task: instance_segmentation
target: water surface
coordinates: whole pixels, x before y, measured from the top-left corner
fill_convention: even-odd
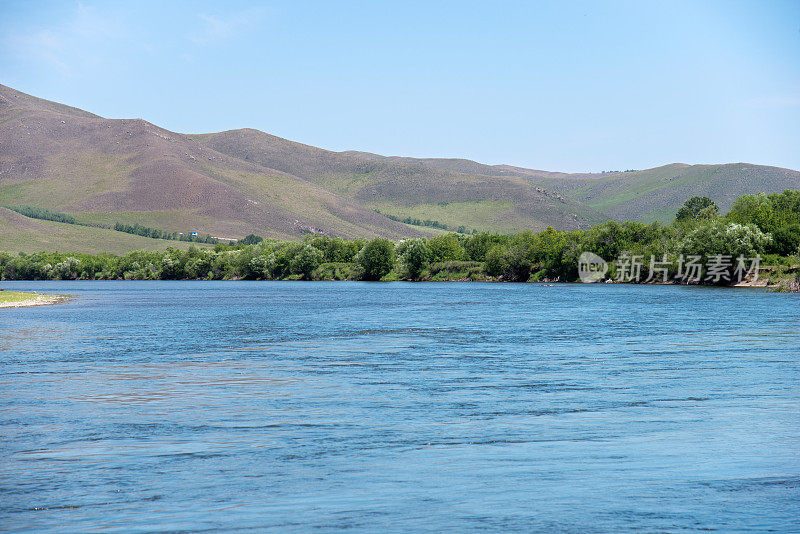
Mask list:
[[[447,283],[406,284],[255,282],[12,282],[2,288],[75,294],[76,300],[60,306],[0,310],[0,530],[75,531],[273,530],[278,531],[550,531],[585,532],[718,530],[800,532],[800,309],[798,297],[753,290],[650,286]]]

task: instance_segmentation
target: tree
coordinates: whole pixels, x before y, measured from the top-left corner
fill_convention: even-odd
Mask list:
[[[744,195],[736,200],[727,216],[729,220],[742,224],[754,223],[764,232],[773,233],[784,227],[794,224],[800,224],[800,191],[787,190],[781,193],[775,193],[768,195],[764,193],[760,193],[753,195]]]
[[[773,232],[773,241],[770,247],[770,252],[785,256],[796,254],[800,254],[800,224],[790,224]]]
[[[290,264],[290,269],[293,274],[300,274],[306,279],[310,278],[313,272],[323,261],[324,256],[323,252],[311,245],[306,245],[302,250],[291,259]]]
[[[429,263],[431,255],[431,251],[425,239],[417,238],[419,239],[410,239],[402,241],[398,246],[396,252],[401,263],[406,276],[412,279],[417,279],[423,270]]]
[[[341,238],[337,237],[332,238],[324,235],[318,235],[305,241],[323,252],[325,262],[352,262],[354,257],[363,247],[363,242],[359,241],[345,241]]]
[[[752,224],[744,225],[729,222],[719,219],[702,224],[690,232],[679,244],[680,253],[704,256],[716,255],[745,256],[753,256],[764,252],[766,247],[771,241],[771,237]]]
[[[756,224],[762,231],[769,232],[774,231],[778,226],[776,223],[773,205],[769,196],[763,193],[752,195],[744,195],[735,200],[727,217],[730,221],[741,224]]]
[[[355,261],[361,269],[363,279],[372,281],[379,280],[391,271],[394,263],[394,246],[388,239],[376,238],[367,243],[355,257]]]
[[[62,280],[76,279],[78,275],[78,271],[81,262],[76,258],[70,256],[53,266],[52,270],[54,278],[64,279]]]
[[[508,267],[507,271],[507,275],[510,280],[521,282],[526,282],[530,277],[532,269],[531,255],[531,251],[524,242],[517,242],[508,247],[504,251]]]
[[[493,246],[485,255],[484,270],[491,276],[502,276],[509,280],[522,282],[527,281],[530,277],[533,265],[533,257],[536,244],[536,236],[529,231],[525,231],[512,237],[507,244]]]
[[[501,238],[505,239],[506,236],[493,236],[485,232],[481,232],[471,236],[464,244],[464,249],[469,260],[481,262],[485,260],[486,254],[499,240]]]
[[[184,268],[185,276],[190,279],[201,278],[207,277],[211,268],[212,252],[205,250],[203,250],[192,256],[187,262]]]
[[[738,257],[752,258],[765,252],[766,247],[771,243],[771,236],[762,232],[755,224],[745,225],[729,222],[722,219],[703,222],[686,235],[679,243],[679,252],[685,255],[693,255],[700,256],[704,263],[708,263],[710,257],[719,255],[724,256],[733,263],[728,270],[728,279],[733,280],[732,273]]]
[[[694,221],[716,217],[719,213],[719,209],[715,203],[709,198],[704,196],[700,197],[695,197],[689,198],[679,210],[676,216],[676,222],[681,222]]]
[[[237,244],[248,245],[252,245],[257,244],[263,241],[262,237],[254,234],[250,234],[239,240],[238,239]]]
[[[457,234],[450,233],[434,237],[428,240],[428,245],[431,251],[431,261],[435,262],[452,261],[459,261],[464,260],[465,253]]]
[[[505,256],[504,247],[500,245],[495,245],[485,253],[484,270],[490,276],[497,277],[503,275],[508,269],[508,263]]]

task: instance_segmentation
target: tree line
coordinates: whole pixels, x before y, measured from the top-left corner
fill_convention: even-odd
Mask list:
[[[382,213],[379,209],[374,209],[375,212],[389,219],[394,221],[416,226],[430,227],[445,230],[450,230],[449,226],[438,221],[426,219],[422,220],[418,218],[409,217],[403,218],[393,215]],[[476,234],[477,230],[474,229],[469,231],[465,225],[460,225],[455,230],[456,233],[465,234]]]
[[[190,232],[170,232],[137,224],[131,225],[118,222],[111,227],[79,221],[74,217],[68,214],[53,211],[40,207],[24,205],[20,206],[7,206],[7,208],[27,217],[37,219],[76,225],[110,229],[149,238],[211,244],[218,244],[220,240],[209,235],[194,235]]]
[[[219,239],[212,237],[208,234],[202,235],[194,235],[190,232],[183,233],[163,231],[159,229],[143,226],[139,224],[128,225],[117,222],[113,227],[114,230],[126,233],[157,239],[174,240],[178,241],[193,242],[209,244],[215,244],[219,243]]]
[[[369,240],[349,240],[321,235],[310,235],[300,242],[275,241],[251,235],[235,244],[218,244],[212,248],[190,247],[187,251],[170,248],[162,252],[132,252],[123,256],[52,253],[20,254],[0,253],[0,278],[7,280],[38,279],[197,279],[219,280],[236,279],[263,280],[426,280],[573,281],[578,280],[578,259],[582,252],[589,251],[609,261],[608,279],[615,275],[614,259],[624,254],[663,258],[671,275],[679,269],[679,256],[687,254],[707,258],[716,255],[763,257],[763,264],[800,264],[800,190],[773,194],[746,195],[735,201],[730,212],[723,216],[712,200],[698,196],[687,201],[671,224],[628,222],[609,222],[584,230],[560,231],[550,228],[538,233],[526,231],[511,236],[482,232],[470,235],[450,233],[428,238],[405,239],[395,242],[380,238]]]
[[[70,224],[78,224],[73,216],[66,214],[52,211],[48,209],[44,208],[25,205],[20,206],[8,206],[7,208],[20,214],[30,218],[53,221]]]

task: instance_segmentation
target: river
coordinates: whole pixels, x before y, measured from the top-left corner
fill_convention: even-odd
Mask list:
[[[662,532],[706,530],[800,532],[800,302],[798,296],[751,289],[634,285],[434,283],[158,282],[3,282],[1,288],[72,294],[76,298],[62,305],[0,310],[0,530],[49,532],[126,531],[448,531]]]

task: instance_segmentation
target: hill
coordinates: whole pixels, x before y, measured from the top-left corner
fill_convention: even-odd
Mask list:
[[[350,237],[383,235],[395,238],[407,235],[421,235],[421,231],[387,219],[362,206],[299,177],[228,156],[208,148],[186,136],[165,130],[140,119],[109,120],[65,106],[33,98],[0,85],[0,205],[33,205],[71,214],[80,220],[98,223],[139,223],[174,231],[194,230],[222,237],[239,237],[252,233],[281,238],[296,238],[307,232],[323,232]]]
[[[549,225],[564,229],[586,227],[606,219],[604,215],[585,205],[543,188],[529,180],[527,174],[511,172],[489,174],[478,172],[486,166],[466,160],[447,160],[465,162],[458,167],[437,164],[438,160],[422,160],[411,158],[392,158],[362,153],[329,151],[294,142],[251,129],[243,129],[217,133],[190,136],[201,144],[232,157],[303,178],[338,195],[352,199],[360,204],[394,216],[438,220],[454,228],[459,226],[503,232],[514,232],[525,228],[542,229]]]
[[[93,254],[109,253],[120,254],[135,250],[160,251],[169,247],[187,249],[193,243],[156,239],[152,239],[101,228],[82,226],[28,218],[5,208],[0,208],[0,251],[6,251],[32,253],[42,251],[81,252]],[[194,243],[195,247],[208,247],[208,245]]]
[[[465,159],[396,157],[354,151],[334,152],[287,140],[257,130],[243,129],[207,134],[183,134],[169,131],[140,119],[107,119],[79,109],[34,97],[0,85],[0,206],[29,205],[67,213],[84,222],[106,225],[136,223],[170,232],[192,231],[235,239],[251,233],[282,239],[297,239],[310,232],[349,238],[379,236],[393,238],[436,234],[438,229],[396,222],[405,219],[427,220],[452,229],[515,232],[552,226],[559,229],[584,228],[609,218],[669,221],[685,199],[695,195],[708,195],[724,209],[740,194],[800,187],[800,172],[750,164],[703,165],[674,164],[642,171],[600,174],[569,174],[502,165],[487,165]],[[18,245],[0,235],[0,249]]]
[[[744,163],[691,165],[677,163],[644,170],[601,173],[561,173],[502,165],[486,165],[463,159],[452,159],[389,157],[361,152],[349,152],[376,161],[400,161],[428,166],[432,168],[487,176],[508,178],[513,177],[523,178],[545,191],[559,195],[583,206],[586,213],[600,213],[603,217],[621,221],[630,220],[670,222],[684,202],[693,196],[707,196],[715,201],[723,212],[729,210],[733,201],[742,195],[760,192],[772,193],[790,189],[800,189],[800,172],[782,168]]]
[[[733,201],[741,195],[762,192],[770,193],[791,189],[800,189],[800,172],[781,168],[740,163],[715,165],[697,165],[673,164],[646,170],[601,174],[579,174],[548,178],[535,178],[537,183],[602,212],[617,220],[633,220],[670,222],[686,199],[696,196],[706,196],[714,200],[723,212],[728,211]]]

